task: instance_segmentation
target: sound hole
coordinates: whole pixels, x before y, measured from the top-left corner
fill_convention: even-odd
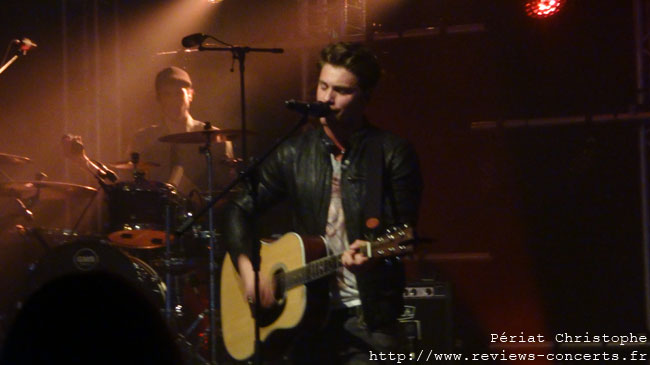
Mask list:
[[[275,290],[274,294],[276,301],[280,302],[285,300],[285,287],[286,289],[285,281],[284,270],[280,268],[275,271],[273,275],[273,279],[275,284]]]

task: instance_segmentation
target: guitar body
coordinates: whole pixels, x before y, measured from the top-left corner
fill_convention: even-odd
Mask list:
[[[297,331],[302,331],[321,326],[327,317],[329,298],[329,279],[326,277],[307,284],[298,286],[287,291],[277,305],[262,311],[260,319],[260,338],[263,344],[263,354],[265,359],[277,358],[284,353]],[[243,360],[251,357],[255,351],[255,336],[254,319],[242,285],[237,272],[229,255],[226,255],[222,267],[220,301],[221,320],[224,344],[229,354],[236,360]],[[321,238],[302,237],[295,233],[287,233],[273,243],[262,242],[260,254],[261,258],[260,272],[272,277],[278,271],[289,271],[303,267],[308,263],[326,255],[326,248]]]

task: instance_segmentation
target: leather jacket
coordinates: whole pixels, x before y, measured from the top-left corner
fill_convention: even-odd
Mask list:
[[[411,145],[399,137],[366,124],[363,128],[354,133],[342,160],[341,193],[347,233],[350,243],[357,239],[368,239],[368,233],[365,228],[364,207],[367,187],[366,180],[369,152],[371,144],[380,143],[383,157],[383,186],[380,223],[382,228],[401,223],[408,223],[414,226],[417,220],[422,184],[416,155]],[[324,236],[330,202],[332,175],[331,152],[334,145],[320,127],[286,141],[263,163],[257,176],[258,186],[258,213],[284,199],[289,200],[293,215],[293,229],[300,234]],[[365,322],[373,329],[392,323],[403,311],[404,268],[399,259],[386,259],[362,273],[356,275]],[[253,206],[250,193],[244,192],[230,202],[224,213],[223,238],[233,261],[242,253],[250,257],[251,243],[251,225]]]

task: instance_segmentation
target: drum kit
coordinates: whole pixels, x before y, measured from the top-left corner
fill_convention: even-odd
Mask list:
[[[221,255],[214,248],[218,234],[212,227],[212,219],[208,219],[207,228],[195,223],[187,234],[175,237],[171,232],[194,215],[188,197],[184,197],[173,185],[146,179],[146,171],[161,166],[155,162],[138,160],[135,154],[130,161],[122,161],[110,164],[113,168],[132,174],[132,179],[101,185],[105,192],[103,204],[108,213],[103,232],[82,233],[77,231],[79,223],[99,194],[99,190],[92,187],[62,182],[46,181],[43,175],[32,181],[15,181],[3,171],[3,167],[27,167],[32,161],[26,157],[0,153],[0,173],[5,181],[0,182],[0,200],[7,202],[0,211],[0,264],[0,293],[4,293],[0,303],[0,336],[5,331],[25,299],[43,284],[63,274],[103,270],[117,274],[137,284],[150,299],[157,303],[185,351],[199,362],[207,363],[206,358],[210,358],[210,333],[216,331],[209,315],[214,312],[208,294],[210,283],[215,283],[213,275],[208,281],[208,273],[214,273],[214,266]],[[208,144],[217,142],[218,138],[235,136],[238,130],[208,130],[167,135],[158,140],[163,143]],[[72,220],[74,224],[52,225],[49,218],[41,218],[42,205],[58,206],[60,212],[72,206],[83,207]],[[209,201],[212,191],[201,195],[203,201]]]

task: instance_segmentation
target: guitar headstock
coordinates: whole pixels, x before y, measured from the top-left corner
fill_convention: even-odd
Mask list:
[[[410,242],[414,240],[413,228],[406,224],[399,226],[394,226],[388,229],[386,233],[379,237],[369,245],[371,248],[368,253],[368,257],[386,257],[399,256],[412,253],[414,249]]]

